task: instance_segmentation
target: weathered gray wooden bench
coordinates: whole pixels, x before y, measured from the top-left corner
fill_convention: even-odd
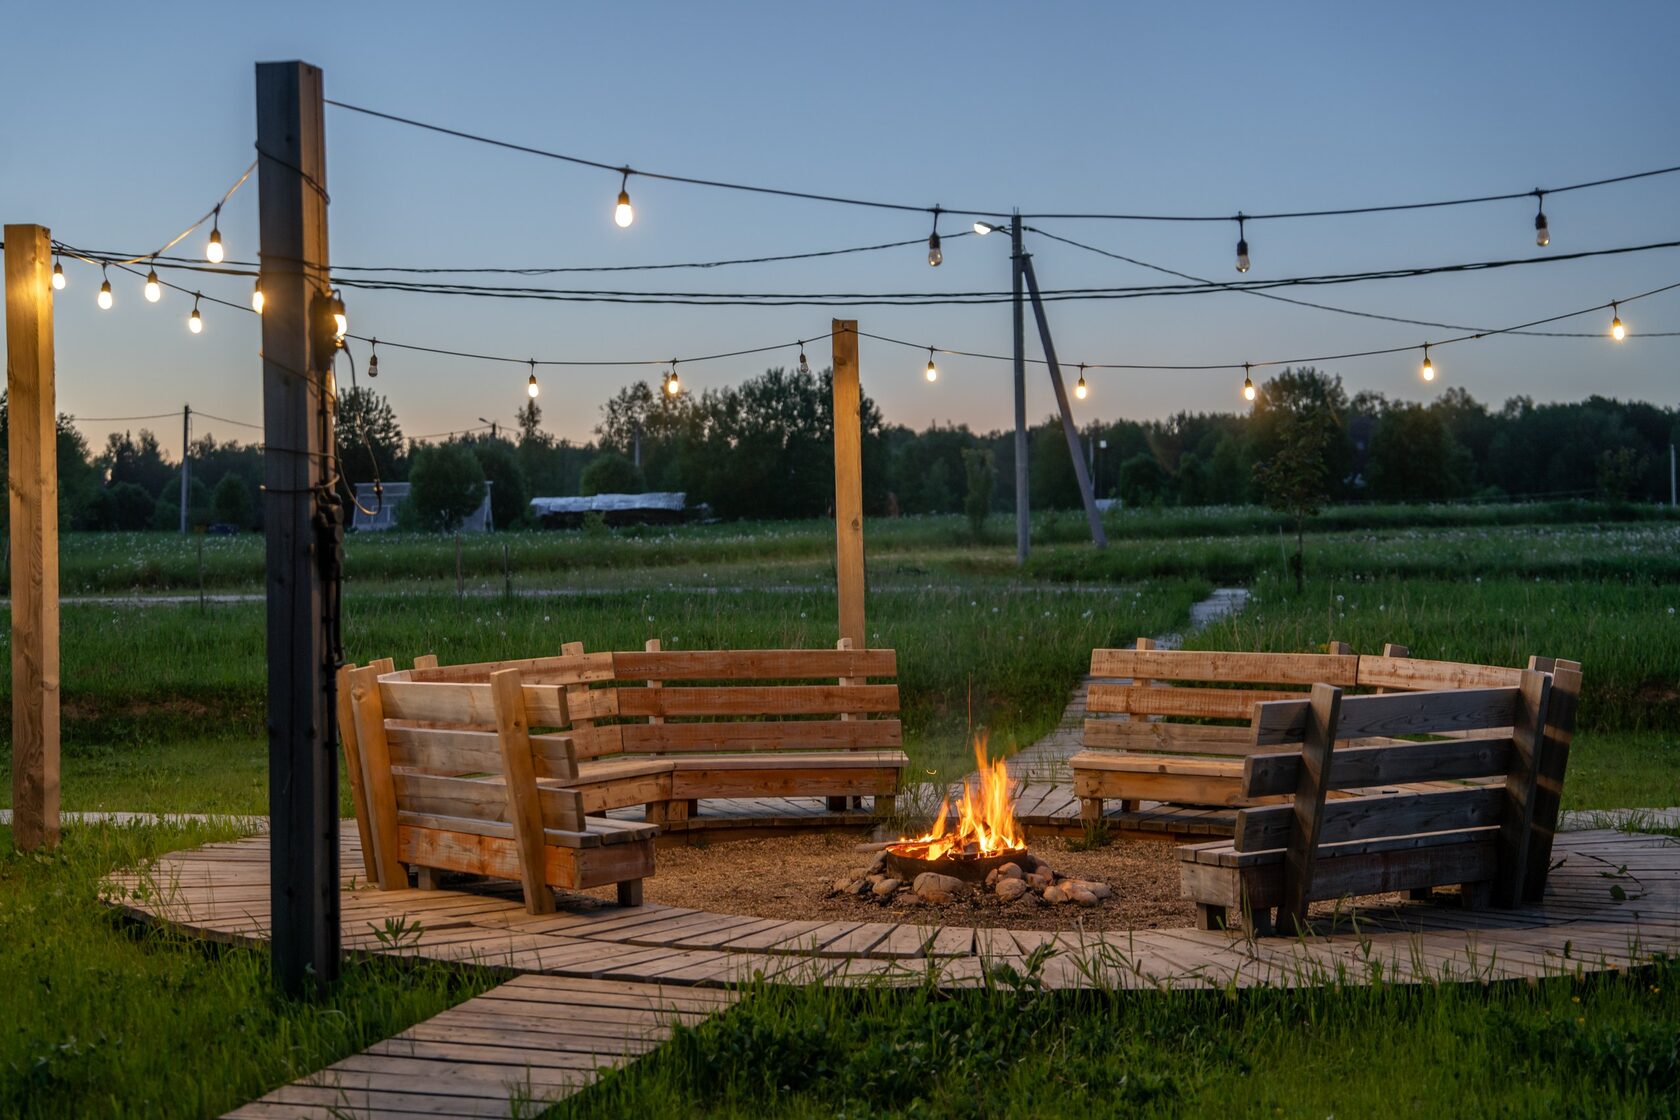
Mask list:
[[[1427,893],[1432,887],[1457,885],[1467,906],[1512,905],[1541,899],[1545,883],[1581,682],[1579,663],[1537,660],[1513,684],[1353,696],[1330,684],[1315,684],[1308,699],[1262,702],[1256,707],[1251,730],[1254,751],[1243,761],[1240,795],[1249,800],[1284,797],[1288,802],[1239,810],[1234,839],[1179,848],[1182,894],[1196,902],[1200,928],[1217,928],[1237,912],[1255,933],[1272,929],[1271,908],[1286,931],[1304,925],[1311,902],[1390,892]],[[1395,665],[1389,681],[1416,681],[1428,672]],[[1437,783],[1431,788],[1394,788],[1420,782]]]

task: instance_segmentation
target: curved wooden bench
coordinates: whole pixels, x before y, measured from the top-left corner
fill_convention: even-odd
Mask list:
[[[621,905],[641,905],[641,880],[654,872],[654,826],[587,816],[579,793],[563,785],[578,775],[572,744],[565,736],[536,733],[533,729],[565,725],[565,695],[561,686],[526,681],[519,667],[501,668],[473,680],[426,680],[433,659],[425,658],[417,670],[396,672],[388,659],[359,669],[347,665],[339,674],[339,724],[369,879],[385,890],[408,888],[410,868],[417,869],[421,887],[434,886],[437,871],[456,871],[521,881],[531,913],[553,912],[553,887],[577,889],[616,884]]]

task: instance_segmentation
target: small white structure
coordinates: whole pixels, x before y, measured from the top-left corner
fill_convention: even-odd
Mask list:
[[[553,527],[575,527],[582,524],[586,514],[599,513],[608,525],[682,522],[688,514],[685,492],[652,492],[639,494],[601,494],[585,497],[539,497],[531,499],[530,506],[534,514],[546,525]]]
[[[356,503],[351,526],[356,531],[385,531],[397,528],[397,510],[410,495],[410,482],[387,482],[382,484],[382,496],[375,496],[373,483],[356,483]],[[491,482],[486,481],[484,499],[478,507],[454,528],[459,532],[489,532],[493,530],[493,521],[491,513]]]

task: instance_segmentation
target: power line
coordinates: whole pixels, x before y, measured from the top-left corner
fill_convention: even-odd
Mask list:
[[[626,182],[630,176],[744,192],[886,210],[978,218],[1010,218],[1012,208],[968,209],[857,198],[650,171],[508,141],[326,98],[326,104],[355,113],[473,142],[619,174]],[[1145,222],[1224,222],[1333,217],[1453,207],[1530,198],[1544,199],[1546,195],[1566,193],[1680,172],[1680,164],[1559,186],[1419,202],[1254,213],[1219,214],[1083,213],[1021,213],[1023,219],[1107,220]]]

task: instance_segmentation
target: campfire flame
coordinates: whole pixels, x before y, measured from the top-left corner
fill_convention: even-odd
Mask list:
[[[901,856],[928,861],[964,856],[989,856],[1005,852],[1024,851],[1027,845],[1014,814],[1008,773],[1004,761],[989,762],[984,735],[974,741],[979,783],[965,781],[954,830],[947,831],[950,806],[948,797],[943,800],[930,832],[922,836],[902,839],[891,846],[891,851]]]

